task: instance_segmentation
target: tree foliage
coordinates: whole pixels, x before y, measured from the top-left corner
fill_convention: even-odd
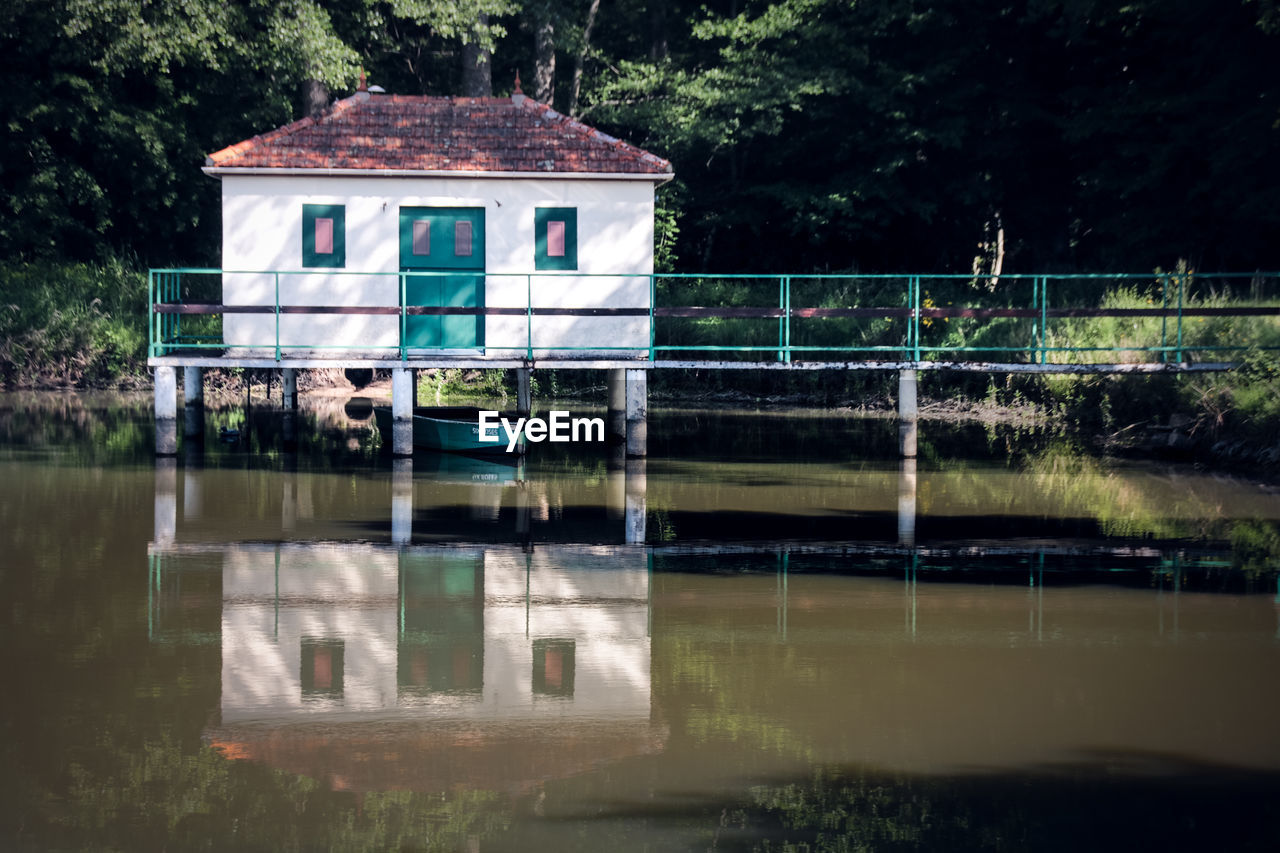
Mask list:
[[[518,71],[557,107],[673,160],[679,182],[661,193],[673,236],[663,250],[685,270],[873,270],[966,271],[991,265],[995,231],[1006,233],[1006,271],[1149,269],[1185,258],[1198,267],[1280,267],[1280,41],[1280,17],[1272,0],[1137,0],[992,0],[903,3],[886,0],[528,0],[283,0],[51,0],[15,0],[0,11],[7,89],[1,93],[0,253],[11,258],[83,258],[124,253],[149,262],[217,262],[218,187],[198,172],[204,154],[297,117],[301,82],[319,79],[336,96],[353,89],[359,69],[393,93],[455,94],[461,90],[463,45],[492,52],[494,86],[508,92]]]

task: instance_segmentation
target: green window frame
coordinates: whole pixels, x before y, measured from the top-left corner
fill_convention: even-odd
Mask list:
[[[577,209],[568,207],[535,208],[535,270],[578,270],[578,260]],[[560,239],[548,239],[549,223],[563,223],[563,247],[559,245]],[[562,254],[550,254],[562,248]],[[556,226],[551,230],[559,230]]]
[[[302,267],[307,268],[345,268],[345,205],[304,204],[302,219]],[[317,220],[329,220],[332,224],[332,243],[330,252],[319,252],[317,245]]]

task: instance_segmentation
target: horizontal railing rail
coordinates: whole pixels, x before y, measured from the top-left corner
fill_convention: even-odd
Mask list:
[[[395,351],[401,360],[419,352],[457,350],[457,346],[406,344],[406,328],[410,317],[525,317],[523,340],[478,345],[487,353],[517,353],[532,361],[537,354],[620,352],[654,361],[681,355],[681,363],[729,359],[748,367],[766,353],[770,361],[964,362],[997,357],[1011,364],[1069,365],[1098,363],[1105,356],[1127,364],[1142,356],[1174,366],[1209,357],[1223,360],[1252,349],[1280,351],[1280,272],[1012,275],[791,274],[505,273],[471,271],[239,270],[185,268],[150,271],[150,355],[161,356],[181,351],[236,348],[271,349],[277,361],[298,350]],[[281,318],[309,315],[399,317],[398,341],[391,346],[282,341]],[[376,305],[320,305],[281,300],[282,281],[292,289],[298,281],[341,281],[345,277],[393,281],[398,295],[381,294]],[[647,318],[647,338],[603,345],[582,343],[572,323],[559,339],[534,338],[535,319],[552,318]],[[409,286],[433,277],[469,277],[503,286],[496,291],[505,305],[408,305]],[[276,317],[270,340],[228,344],[213,319],[233,315],[267,315]],[[221,302],[224,277],[247,277],[257,285],[253,305]],[[611,298],[615,305],[562,305],[578,293],[586,303],[601,298],[600,281],[629,282],[631,291]],[[304,301],[320,301],[311,287]],[[775,321],[771,330],[759,321]],[[641,299],[639,281],[647,284]]]

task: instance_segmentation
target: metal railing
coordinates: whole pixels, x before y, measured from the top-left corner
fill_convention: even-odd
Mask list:
[[[623,353],[675,365],[729,359],[747,367],[763,361],[978,362],[1042,365],[1140,361],[1177,364],[1235,357],[1249,349],[1280,350],[1280,273],[1187,273],[987,276],[943,275],[588,274],[584,273],[361,272],[341,270],[252,271],[190,268],[150,270],[149,352],[153,356],[236,347],[270,350],[278,361],[296,351],[393,352],[396,358],[458,349],[457,344],[410,344],[409,324],[416,317],[523,317],[523,335],[475,345],[489,355],[534,359],[541,354]],[[394,342],[345,344],[295,340],[296,328],[282,339],[281,322],[295,315],[395,316],[399,329]],[[631,317],[645,320],[648,338],[599,345],[572,338],[550,341],[535,334],[538,317]],[[281,288],[318,277],[331,282],[355,276],[376,282],[394,278],[380,305],[319,305],[282,303]],[[503,293],[506,305],[415,305],[408,302],[409,288],[433,277],[476,277],[477,293]],[[216,318],[242,314],[271,315],[275,331],[262,340],[227,342]],[[234,275],[269,283],[271,294],[259,292],[251,304],[222,304],[223,279]],[[598,297],[610,284],[633,288],[624,298]],[[590,305],[563,307],[571,293]]]

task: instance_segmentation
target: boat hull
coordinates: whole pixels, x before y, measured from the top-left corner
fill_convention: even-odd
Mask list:
[[[415,447],[452,452],[469,453],[502,454],[506,453],[507,444],[505,440],[494,442],[481,442],[478,423],[480,409],[453,407],[419,407],[414,410],[413,421],[413,443]],[[376,407],[374,413],[378,427],[387,438],[391,435],[393,422],[391,409],[386,407]]]

